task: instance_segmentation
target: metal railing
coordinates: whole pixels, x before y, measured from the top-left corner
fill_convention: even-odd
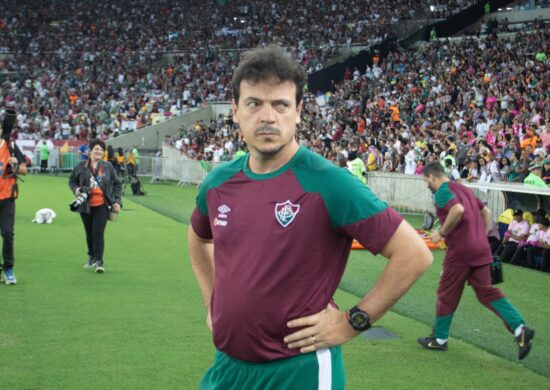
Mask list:
[[[72,150],[66,151],[62,151],[58,148],[54,148],[50,150],[48,158],[48,165],[47,169],[49,172],[70,171],[81,161],[80,153]],[[41,160],[40,159],[40,151],[37,147],[32,155],[32,164],[29,170],[32,173],[38,172],[40,169]]]
[[[433,210],[433,197],[421,177],[395,173],[368,172],[367,177],[367,184],[377,196],[386,202],[400,214],[424,214],[426,210]]]
[[[141,157],[138,169],[138,175],[151,176],[151,182],[169,180],[177,181],[178,185],[194,184],[198,184],[202,183],[209,172],[222,163],[218,162],[193,160],[183,158],[179,159],[172,158],[152,157]]]
[[[374,193],[389,204],[401,214],[422,214],[427,210],[434,210],[433,197],[421,176],[416,176],[392,173],[369,172],[367,176],[367,183]],[[508,208],[521,208],[527,210],[534,210],[539,207],[544,207],[550,204],[550,190],[526,186],[522,184],[517,184],[504,182],[488,183],[473,183],[463,182],[463,184],[471,188],[475,195],[487,205],[492,211],[494,216],[500,215]]]
[[[367,176],[367,184],[377,196],[386,202],[400,214],[424,214],[427,210],[434,211],[433,196],[427,188],[422,177],[395,173],[369,172]],[[493,212],[495,216],[500,215],[507,208],[521,208],[528,210],[540,207],[550,208],[550,189],[543,189],[517,184],[503,182],[489,183],[465,183],[466,186],[470,187],[476,196],[482,200]],[[141,157],[137,172],[138,175],[151,177],[151,182],[170,180],[175,181],[179,185],[198,185],[203,182],[207,174],[223,162],[219,162],[192,160],[185,158]],[[48,164],[48,169],[56,171],[71,171],[80,161],[80,156],[78,152],[71,151],[62,153],[57,149],[53,149],[50,153]],[[33,156],[33,170],[37,172],[40,168],[40,152],[36,151]]]

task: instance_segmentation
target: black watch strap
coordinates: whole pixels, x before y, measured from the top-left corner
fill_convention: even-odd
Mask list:
[[[356,306],[355,306],[349,310],[348,320],[350,324],[355,330],[360,331],[366,331],[371,327],[369,314],[367,313]]]

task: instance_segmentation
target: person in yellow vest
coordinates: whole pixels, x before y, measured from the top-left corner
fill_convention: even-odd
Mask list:
[[[127,160],[127,164],[128,174],[131,178],[132,177],[136,174],[136,159],[133,153],[133,151],[132,149],[128,151]]]
[[[125,160],[126,160],[123,149],[119,147],[116,154],[115,158],[116,164],[115,168],[117,171],[117,175],[122,175],[124,171],[125,167]]]
[[[377,170],[378,166],[377,165],[377,151],[376,147],[372,146],[369,147],[369,152],[367,160],[367,167],[369,171],[373,171]]]
[[[8,285],[15,285],[17,281],[13,271],[15,261],[14,256],[14,235],[15,213],[15,200],[18,195],[17,180],[16,175],[27,175],[26,159],[16,144],[11,142],[10,138],[11,128],[13,123],[7,124],[10,120],[5,118],[2,130],[0,130],[0,230],[3,242],[2,251],[2,256],[3,262],[0,276],[0,280]],[[15,113],[5,115],[12,115],[15,119]]]
[[[529,175],[524,179],[524,184],[531,186],[543,188],[548,188],[548,186],[545,182],[541,177],[542,167],[542,165],[538,163],[532,163],[529,167],[529,171],[530,171]]]
[[[348,155],[348,168],[352,174],[358,178],[362,183],[366,184],[366,170],[365,163],[358,156],[356,151],[350,151]]]

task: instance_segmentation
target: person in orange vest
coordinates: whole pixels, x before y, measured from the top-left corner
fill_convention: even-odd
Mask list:
[[[527,128],[524,136],[520,143],[521,149],[524,150],[529,145],[531,145],[533,150],[537,147],[537,143],[538,137],[535,132],[536,126],[532,126],[529,128]]]
[[[357,116],[355,122],[356,120],[357,128],[357,133],[362,134],[364,134],[366,129],[366,123],[365,119],[361,116]]]
[[[71,211],[79,213],[83,223],[86,237],[88,260],[85,264],[85,268],[95,268],[96,273],[105,273],[104,262],[104,256],[105,243],[104,234],[106,226],[108,220],[113,220],[122,208],[122,185],[116,174],[114,167],[108,162],[103,161],[106,148],[105,142],[96,138],[91,141],[89,145],[90,151],[89,158],[75,166],[69,178],[69,187],[76,197],[70,205]]]
[[[399,108],[398,108],[396,103],[392,103],[391,107],[390,105],[391,117],[391,121],[395,123],[401,122],[400,121],[400,113]]]
[[[16,115],[13,110],[6,110],[0,134],[0,230],[3,242],[2,251],[2,255],[3,261],[0,280],[8,285],[15,285],[17,281],[13,271],[15,261],[14,258],[14,235],[15,213],[15,200],[18,196],[17,179],[17,175],[27,175],[26,161],[24,156],[16,144],[11,142],[10,137]]]

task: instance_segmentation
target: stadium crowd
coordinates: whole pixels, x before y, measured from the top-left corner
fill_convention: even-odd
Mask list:
[[[310,72],[321,69],[328,59],[335,55],[340,45],[365,45],[396,34],[395,28],[401,20],[441,18],[460,11],[474,2],[444,1],[431,10],[428,0],[400,1],[391,4],[357,1],[330,1],[237,2],[222,0],[180,2],[173,0],[150,2],[97,1],[92,3],[68,1],[9,0],[3,6],[3,15],[0,19],[0,73],[6,81],[1,84],[0,99],[15,102],[21,138],[51,137],[56,139],[101,137],[105,139],[182,113],[205,102],[231,99],[228,76],[240,58],[241,50],[273,42],[290,47],[293,53]],[[208,23],[203,22],[208,14]]]
[[[512,38],[499,39],[494,33],[483,38],[471,37],[456,41],[436,41],[418,48],[393,52],[381,63],[368,67],[364,72],[347,70],[344,81],[324,96],[306,94],[299,141],[332,161],[347,160],[351,152],[363,159],[369,172],[376,170],[420,174],[424,165],[435,160],[449,160],[449,172],[456,179],[473,181],[484,180],[524,181],[530,172],[540,168],[543,181],[550,182],[550,160],[546,158],[550,141],[550,103],[548,93],[550,77],[547,54],[550,50],[549,29],[543,24],[535,24],[533,30],[518,33]],[[234,126],[221,118],[209,124],[198,123],[174,145],[190,157],[217,161],[230,158],[242,143]]]

